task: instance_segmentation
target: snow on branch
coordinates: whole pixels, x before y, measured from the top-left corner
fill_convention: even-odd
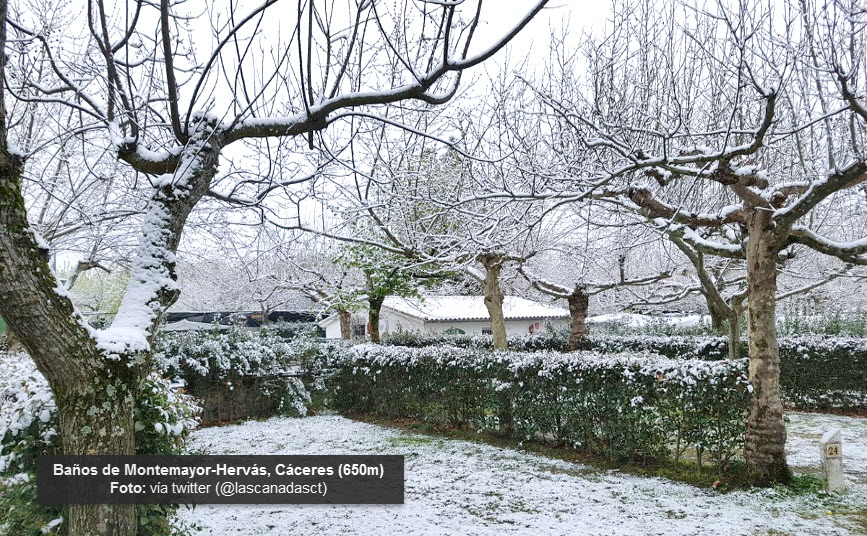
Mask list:
[[[835,192],[853,187],[867,180],[867,162],[857,161],[838,171],[826,177],[811,183],[801,197],[791,204],[777,210],[774,214],[774,219],[782,223],[792,223],[806,214],[822,201]]]
[[[867,252],[867,237],[848,242],[841,242],[830,240],[817,234],[810,229],[800,226],[796,226],[791,229],[790,241],[804,245],[822,253],[831,256],[836,257],[848,263],[859,265],[867,265],[867,256],[863,255]]]

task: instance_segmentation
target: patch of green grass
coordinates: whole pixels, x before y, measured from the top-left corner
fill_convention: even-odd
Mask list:
[[[416,435],[403,435],[401,436],[389,437],[387,441],[394,446],[411,445],[431,444],[435,442],[435,438]]]
[[[856,526],[858,526],[862,530],[864,534],[867,534],[867,507],[855,510],[849,516]]]
[[[778,486],[777,489],[782,492],[793,496],[804,495],[829,495],[825,489],[825,480],[817,475],[809,474],[794,474],[791,484],[784,486]]]
[[[350,417],[362,421],[425,435],[472,442],[529,453],[576,464],[574,469],[551,466],[540,468],[545,471],[584,477],[603,471],[615,470],[634,475],[663,478],[705,488],[711,488],[721,492],[747,487],[745,464],[733,462],[724,480],[720,480],[717,469],[706,465],[700,469],[693,463],[682,461],[676,464],[672,461],[655,464],[623,463],[608,462],[571,448],[553,445],[539,441],[523,441],[519,442],[512,438],[496,434],[449,427],[435,423],[402,419],[390,419],[369,415],[356,415]],[[393,439],[401,442],[400,438]]]
[[[350,415],[354,419],[429,436],[466,441],[530,453],[575,464],[574,469],[560,466],[543,466],[540,470],[586,478],[604,471],[617,471],[638,476],[662,478],[724,493],[735,490],[752,488],[752,481],[748,474],[746,465],[742,460],[731,461],[724,475],[720,475],[717,468],[709,465],[697,466],[694,460],[666,461],[651,463],[618,463],[603,460],[577,450],[540,441],[520,441],[501,435],[451,427],[436,423],[406,419],[391,419],[363,414]],[[782,496],[814,496],[822,507],[840,507],[839,498],[826,492],[824,479],[811,474],[795,474],[790,485],[774,487]],[[391,438],[395,444],[424,444],[434,440],[416,436]],[[867,520],[867,510],[860,514]]]

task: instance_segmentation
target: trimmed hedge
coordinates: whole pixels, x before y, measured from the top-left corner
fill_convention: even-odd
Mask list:
[[[867,414],[867,339],[847,337],[803,336],[780,338],[781,384],[785,401],[793,409],[830,410]],[[648,352],[674,359],[722,360],[728,357],[728,342],[726,337],[692,337],[591,335],[584,338],[580,349],[606,354],[625,352]],[[481,350],[490,349],[492,345],[490,336],[464,336],[397,334],[382,343],[421,347],[444,344]],[[514,351],[564,351],[568,341],[568,333],[562,330],[533,335],[523,335],[509,338],[509,348]],[[742,342],[742,352],[746,352],[746,342]]]
[[[312,337],[303,337],[287,342],[271,329],[251,331],[233,327],[197,331],[163,333],[154,344],[154,359],[164,376],[181,380],[192,395],[201,401],[203,407],[202,424],[250,418],[268,417],[277,414],[305,416],[312,398],[298,375],[309,369],[309,364],[319,352],[319,344]]]
[[[650,461],[672,457],[678,460],[686,449],[694,449],[701,458],[706,455],[724,472],[734,454],[742,449],[749,398],[745,360],[731,361],[673,360],[647,354],[621,354],[602,356],[587,351],[565,354],[549,352],[489,352],[451,346],[415,348],[364,344],[352,347],[333,346],[326,349],[326,365],[334,370],[330,380],[335,410],[347,413],[360,412],[392,418],[415,418],[427,422],[507,434],[521,440],[533,439],[551,441],[611,460]]]

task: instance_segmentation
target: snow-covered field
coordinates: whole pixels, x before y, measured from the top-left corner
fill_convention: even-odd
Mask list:
[[[424,436],[332,416],[320,416],[301,419],[281,418],[201,430],[194,433],[193,447],[214,454],[406,454],[406,504],[399,506],[295,505],[211,505],[183,511],[182,518],[205,535],[401,535],[405,534],[470,535],[527,534],[536,535],[691,535],[708,534],[743,535],[862,534],[867,532],[864,518],[838,512],[867,508],[867,420],[806,414],[792,414],[790,426],[790,459],[793,466],[804,467],[818,464],[817,436],[830,425],[842,427],[851,491],[843,500],[810,494],[798,495],[775,491],[742,491],[723,494],[661,479],[632,476],[477,443]]]

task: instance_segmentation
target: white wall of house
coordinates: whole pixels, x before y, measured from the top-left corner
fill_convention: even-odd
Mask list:
[[[325,331],[325,337],[328,339],[340,339],[341,337],[340,324],[338,315],[334,314],[319,322],[319,324]],[[364,327],[367,321],[367,311],[366,310],[353,313],[350,321],[351,329],[364,334]]]
[[[380,331],[381,335],[400,331],[433,334],[440,334],[448,332],[462,332],[468,335],[480,335],[491,328],[490,321],[456,321],[452,322],[442,321],[432,322],[413,317],[383,306],[380,317]],[[564,319],[540,319],[512,320],[506,320],[506,326],[507,336],[530,334],[530,326],[538,325],[540,331],[544,331],[547,323],[559,328],[564,328],[568,325],[568,321]],[[339,321],[338,316],[334,315],[319,323],[324,328],[326,338],[337,339],[341,337]],[[366,315],[366,311],[357,315]]]
[[[341,338],[340,324],[337,315],[333,315],[332,317],[327,318],[320,322],[320,326],[325,330],[325,337],[328,339],[337,339]]]
[[[491,324],[487,321],[457,321],[455,322],[429,322],[425,324],[424,333],[435,334],[439,334],[448,332],[454,329],[462,330],[466,335],[481,335],[487,330],[491,330]],[[505,320],[506,330],[508,336],[529,334],[531,325],[535,327],[537,323],[539,327],[538,331],[544,332],[547,323],[555,327],[564,327],[568,324],[565,320],[555,319],[528,319],[526,320]]]

